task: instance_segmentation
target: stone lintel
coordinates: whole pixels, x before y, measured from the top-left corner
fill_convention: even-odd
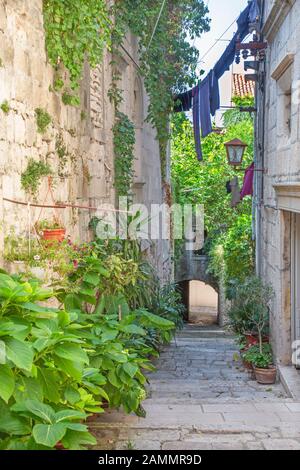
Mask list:
[[[288,13],[293,6],[296,0],[275,0],[270,12],[268,16],[265,21],[263,29],[263,33],[269,42],[273,40],[284,21]]]
[[[278,81],[281,77],[292,64],[294,61],[294,54],[292,53],[288,53],[284,58],[276,67],[271,74],[271,75],[274,80]]]
[[[293,183],[280,183],[273,185],[277,198],[277,203],[278,209],[287,211],[292,212],[300,213],[300,182]]]

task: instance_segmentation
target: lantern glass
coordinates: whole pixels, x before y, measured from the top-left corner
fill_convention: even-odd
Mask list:
[[[245,149],[245,147],[239,146],[229,146],[228,149],[229,161],[232,165],[233,164],[237,165],[242,163],[243,156]]]
[[[242,164],[243,158],[247,144],[238,139],[235,139],[231,141],[226,143],[225,142],[225,146],[227,151],[228,160],[229,164],[233,165],[238,166]]]

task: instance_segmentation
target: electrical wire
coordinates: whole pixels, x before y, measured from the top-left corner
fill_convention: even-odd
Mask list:
[[[163,0],[159,14],[154,28],[148,45],[147,50],[148,50],[151,44],[155,34],[161,17],[166,3],[166,0]]]
[[[239,17],[239,15],[230,25],[223,33],[215,42],[204,54],[199,60],[198,63],[199,65],[202,61],[203,63],[203,60],[214,48],[218,43],[230,29],[237,21]]]

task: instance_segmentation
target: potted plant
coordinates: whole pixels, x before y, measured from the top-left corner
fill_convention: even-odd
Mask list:
[[[243,359],[247,362],[253,366],[255,377],[258,383],[266,385],[269,384],[273,384],[276,382],[277,370],[273,363],[272,350],[270,344],[263,344],[262,349],[257,345],[250,347],[243,355]]]
[[[269,307],[273,294],[273,289],[269,286],[262,283],[261,279],[255,276],[251,276],[244,283],[236,287],[231,307],[229,314],[230,322],[233,328],[239,335],[244,335],[246,342],[246,347],[250,347],[259,343],[261,349],[263,343],[269,342],[268,333],[269,335]]]
[[[61,242],[65,239],[66,229],[64,228],[59,220],[55,218],[51,221],[47,220],[43,220],[38,223],[38,225],[37,230],[40,234],[43,240],[50,241],[54,241]]]

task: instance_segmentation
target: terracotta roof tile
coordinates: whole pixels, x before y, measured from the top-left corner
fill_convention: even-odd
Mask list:
[[[255,82],[253,81],[245,81],[245,76],[242,74],[233,74],[233,88],[232,93],[233,91],[233,96],[238,96],[243,97],[247,95],[254,96],[255,92]]]

